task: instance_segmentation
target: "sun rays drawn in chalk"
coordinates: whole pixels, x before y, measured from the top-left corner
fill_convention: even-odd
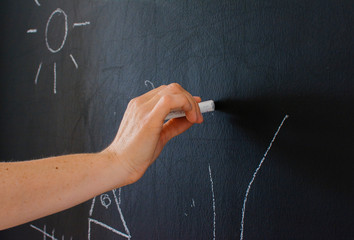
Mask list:
[[[68,22],[68,16],[65,12],[65,11],[60,8],[58,8],[52,12],[47,21],[46,27],[45,30],[44,35],[46,46],[46,47],[50,53],[55,54],[59,52],[63,49],[63,48],[66,42],[68,35],[68,31],[69,27]],[[59,47],[53,47],[53,44],[49,41],[48,36],[48,31],[50,28],[51,23],[54,16],[59,17],[59,16],[63,18],[64,22],[64,34],[63,38]],[[53,93],[56,94],[57,92],[57,87],[56,89],[57,82],[57,78],[56,74],[57,70],[57,65],[55,61],[53,64]],[[35,85],[37,85],[39,76],[41,71],[43,62],[40,62],[38,66],[34,81]],[[73,29],[79,27],[90,25],[90,21],[84,21],[86,22],[81,22],[73,23],[72,28]],[[76,60],[72,54],[70,54],[69,57],[73,63],[75,68],[78,70],[79,66]],[[34,28],[32,28],[27,30],[28,35],[29,34],[36,34],[38,33],[38,29]],[[41,6],[40,2],[38,0],[34,0],[35,4],[39,7]]]

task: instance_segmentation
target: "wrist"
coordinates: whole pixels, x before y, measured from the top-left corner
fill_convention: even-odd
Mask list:
[[[113,179],[115,179],[117,186],[114,188],[118,188],[127,185],[131,184],[137,181],[138,180],[134,178],[134,171],[129,167],[124,158],[117,150],[113,149],[109,147],[100,152],[99,154],[109,161],[111,166],[112,173]]]

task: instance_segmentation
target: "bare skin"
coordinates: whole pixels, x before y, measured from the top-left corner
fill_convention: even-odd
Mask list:
[[[167,86],[162,86],[130,101],[127,108],[116,136],[112,143],[100,153],[67,155],[42,159],[10,163],[0,162],[0,230],[15,226],[67,209],[90,199],[104,192],[133,183],[142,177],[146,170],[157,158],[168,141],[172,138],[184,132],[195,123],[202,123],[203,119],[197,103],[202,100],[198,97],[193,97],[178,84],[171,84]],[[164,119],[171,110],[185,110],[186,118],[172,119],[164,124]]]

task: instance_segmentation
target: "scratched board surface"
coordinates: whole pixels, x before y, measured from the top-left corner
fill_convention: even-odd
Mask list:
[[[156,162],[137,183],[108,192],[68,210],[1,232],[0,239],[264,239],[354,239],[354,44],[353,1],[289,1],[285,0],[237,1],[210,0],[206,1],[94,0],[21,1],[3,0],[1,10],[0,130],[1,134],[0,160],[5,161],[18,161],[71,153],[96,152],[105,148],[113,139],[129,100],[160,85],[177,82],[193,94],[216,101],[217,112],[205,114],[204,123],[173,139],[166,147]]]

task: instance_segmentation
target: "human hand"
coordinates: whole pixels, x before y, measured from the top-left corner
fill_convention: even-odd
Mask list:
[[[111,144],[104,152],[108,153],[113,156],[128,173],[128,184],[137,181],[145,172],[148,167],[154,162],[161,152],[163,148],[170,139],[182,133],[188,129],[195,123],[203,123],[203,118],[197,103],[201,102],[200,97],[194,97],[185,90],[179,84],[173,83],[167,86],[161,86],[146,93],[130,101],[121,122],[117,135]],[[165,118],[172,110],[181,110],[186,113],[186,117],[180,118],[172,119],[164,123]]]

